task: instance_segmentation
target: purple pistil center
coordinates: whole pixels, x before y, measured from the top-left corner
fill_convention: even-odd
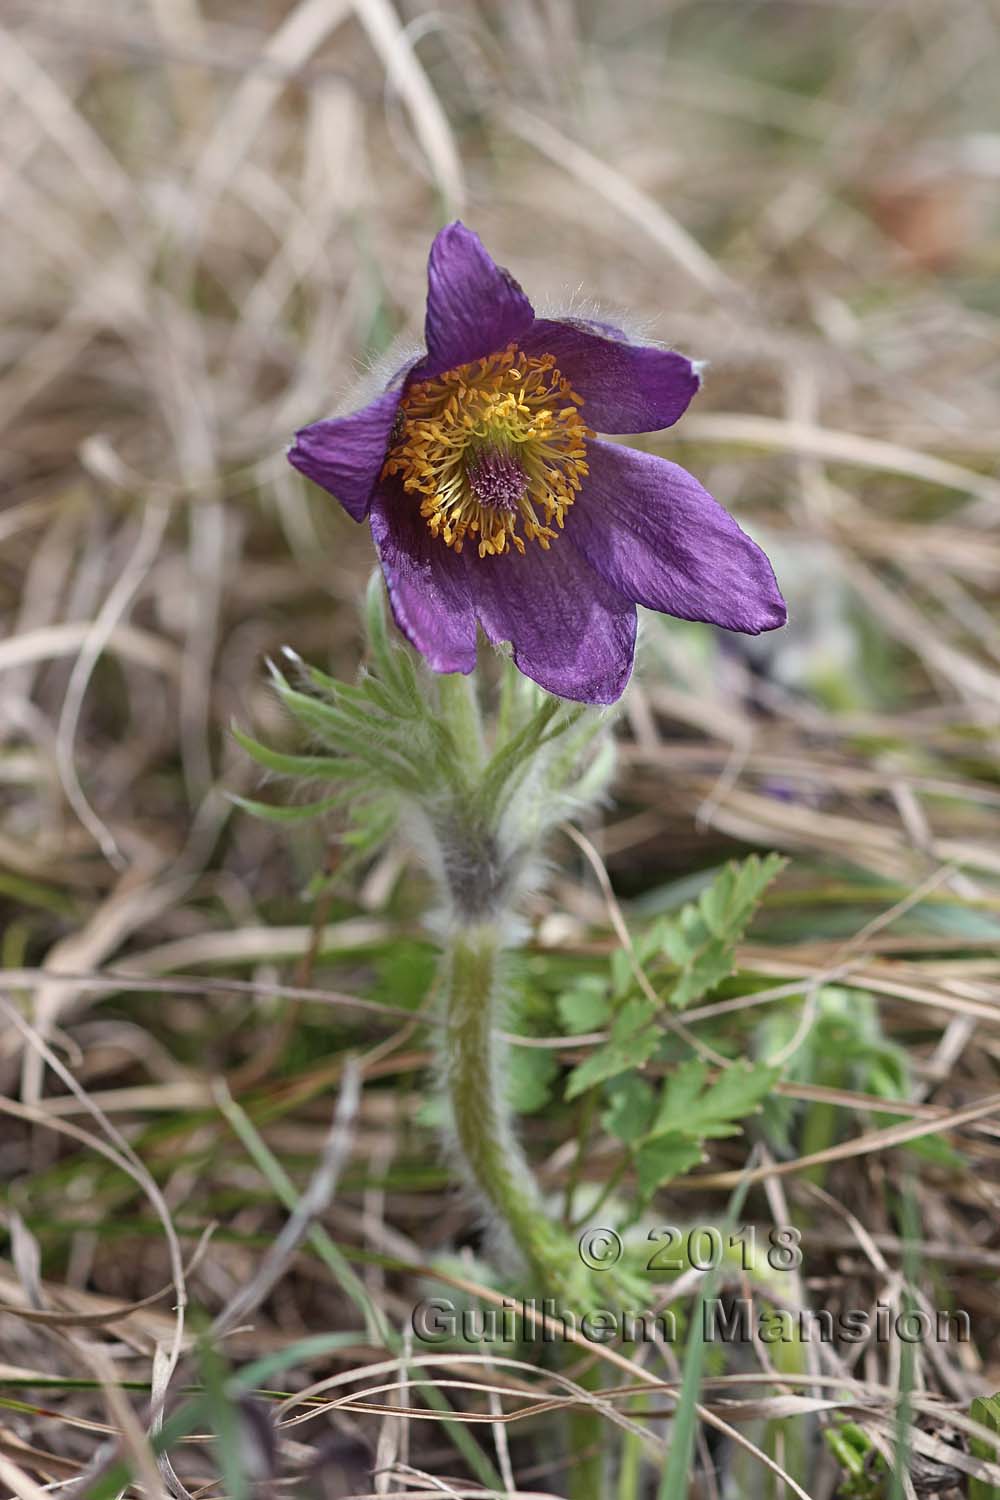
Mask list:
[[[467,475],[473,494],[482,505],[495,509],[514,511],[526,493],[527,481],[524,472],[516,459],[506,453],[496,450],[486,450],[477,455],[467,466]]]

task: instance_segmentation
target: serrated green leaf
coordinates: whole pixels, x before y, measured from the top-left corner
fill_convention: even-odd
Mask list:
[[[737,1062],[723,1070],[696,1106],[695,1118],[704,1121],[706,1130],[738,1121],[757,1111],[762,1101],[771,1091],[780,1074],[780,1068],[747,1062]]]
[[[559,1067],[557,1060],[550,1050],[539,1048],[531,1048],[514,1045],[508,1048],[506,1069],[507,1075],[507,1097],[510,1107],[517,1113],[533,1113],[545,1106],[551,1095],[551,1086]]]
[[[650,924],[645,930],[632,934],[632,944],[635,957],[639,964],[643,969],[661,950],[666,932],[670,922],[661,920]]]
[[[733,862],[727,865],[701,893],[697,901],[687,904],[673,920],[659,925],[660,949],[679,971],[669,997],[671,1006],[681,1009],[707,994],[733,972],[733,954],[749,923],[763,894],[785,863],[783,857],[772,854],[762,859],[754,854],[739,864]]]
[[[672,1133],[659,1136],[641,1145],[635,1153],[635,1162],[639,1198],[644,1204],[661,1185],[687,1172],[702,1159],[702,1151],[699,1143],[679,1133]]]
[[[625,995],[635,984],[635,976],[632,962],[629,954],[622,948],[617,948],[612,952],[610,960],[610,969],[614,998],[619,998]]]
[[[678,1133],[703,1139],[737,1133],[739,1121],[755,1110],[771,1090],[781,1070],[766,1065],[738,1062],[723,1070],[713,1083],[706,1085],[707,1067],[701,1059],[693,1059],[677,1067],[665,1083],[651,1136]]]
[[[670,992],[670,1004],[677,1009],[685,1008],[696,1000],[709,993],[720,983],[734,972],[733,949],[717,938],[709,938],[702,948],[695,961],[684,968]]]
[[[608,1021],[612,1009],[606,983],[599,975],[583,975],[574,985],[559,996],[557,1003],[561,1023],[570,1034],[581,1034],[601,1029]]]
[[[765,891],[786,863],[782,856],[772,853],[762,859],[754,854],[738,864],[734,862],[727,865],[714,882],[701,893],[698,904],[705,921],[713,933],[725,941],[736,942],[742,936]]]
[[[610,1107],[602,1113],[602,1123],[605,1130],[626,1144],[630,1144],[640,1139],[648,1133],[652,1124],[655,1107],[655,1095],[651,1086],[642,1078],[634,1074],[625,1074],[610,1086]]]
[[[707,1075],[707,1065],[701,1058],[695,1057],[678,1065],[664,1082],[652,1134],[658,1134],[684,1130],[688,1115],[699,1095],[703,1092]]]
[[[609,1041],[595,1051],[572,1072],[567,1083],[566,1098],[572,1099],[597,1083],[644,1064],[655,1050],[660,1038],[660,1030],[651,1023],[656,1010],[652,1003],[644,999],[627,1001],[616,1016]]]
[[[696,906],[684,907],[676,922],[666,922],[658,924],[657,932],[662,950],[670,960],[682,969],[688,964],[691,956],[689,939],[682,927],[682,919],[685,912],[696,912]]]
[[[648,1025],[656,1013],[657,1007],[644,997],[635,997],[624,1004],[615,1015],[611,1029],[611,1042],[624,1044],[638,1033],[650,1031],[656,1040],[660,1033]]]

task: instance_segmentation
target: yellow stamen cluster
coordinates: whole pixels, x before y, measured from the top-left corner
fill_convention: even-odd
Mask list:
[[[512,344],[504,351],[411,386],[401,401],[400,418],[382,475],[400,477],[404,490],[422,496],[420,509],[433,535],[460,553],[467,537],[478,538],[478,556],[503,554],[511,545],[523,554],[526,541],[534,540],[547,550],[587,473],[585,438],[595,435],[579,418],[581,400],[558,370],[553,355],[527,356]]]

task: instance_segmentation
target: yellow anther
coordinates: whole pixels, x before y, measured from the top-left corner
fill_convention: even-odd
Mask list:
[[[479,558],[525,551],[525,541],[536,541],[545,551],[558,533],[540,522],[536,506],[560,528],[587,471],[584,440],[595,435],[580,419],[582,400],[559,372],[553,355],[528,356],[512,345],[503,351],[410,387],[401,403],[399,432],[383,467],[383,477],[399,477],[404,491],[421,495],[420,512],[432,535],[460,553],[465,535],[476,536]],[[493,462],[515,476],[509,489],[484,490],[480,472]]]

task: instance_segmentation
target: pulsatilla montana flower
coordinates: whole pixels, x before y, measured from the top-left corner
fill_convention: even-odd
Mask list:
[[[475,667],[477,625],[493,643],[510,642],[517,667],[553,694],[583,702],[608,703],[620,697],[632,668],[638,604],[678,617],[754,634],[783,625],[786,609],[766,556],[692,476],[671,461],[597,439],[596,433],[642,433],[668,427],[682,415],[700,383],[691,361],[675,352],[635,343],[611,324],[538,318],[518,283],[490,258],[477,236],[457,221],[439,232],[430,250],[424,354],[361,412],[304,427],[289,453],[291,463],[337,498],[354,520],[369,518],[397,624],[436,672],[469,672]]]

